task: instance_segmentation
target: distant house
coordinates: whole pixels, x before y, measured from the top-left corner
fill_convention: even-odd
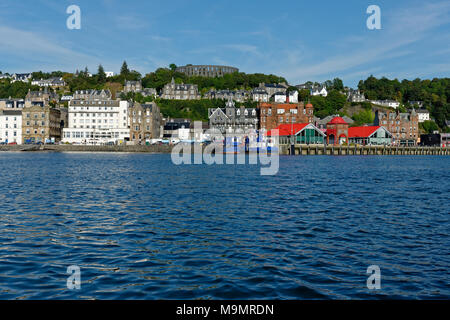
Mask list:
[[[426,109],[418,109],[417,112],[419,119],[419,123],[423,123],[425,121],[429,121],[430,119],[430,114],[428,110]]]
[[[392,100],[371,100],[371,103],[382,106],[387,107],[388,107],[396,109],[400,106],[400,103],[398,101]]]
[[[409,104],[414,107],[417,108],[422,108],[423,106],[423,101],[408,101],[408,105]]]
[[[221,90],[215,91],[217,90],[212,89],[205,94],[205,98],[210,99],[216,99],[227,100],[231,98],[233,100],[239,102],[243,102],[247,101],[250,95],[249,91],[243,90],[239,90],[235,91],[231,90]]]
[[[77,90],[73,95],[73,99],[76,100],[108,100],[112,98],[112,94],[111,94],[110,90],[97,90],[89,89],[87,90]]]
[[[281,92],[286,93],[287,90],[289,86],[285,83],[271,84],[260,83],[258,88],[261,89],[265,90],[268,93],[269,97],[273,97],[276,93]]]
[[[23,82],[27,82],[32,78],[32,74],[30,73],[14,73],[11,78],[12,78],[12,82],[16,82],[19,81]]]
[[[64,87],[66,84],[62,77],[52,77],[54,78],[36,80],[32,80],[31,84],[34,85],[36,85],[42,87]]]
[[[278,103],[298,103],[298,91],[290,91],[292,92],[282,93],[284,92],[279,92],[274,95],[274,101]]]
[[[124,87],[124,93],[134,92],[136,93],[141,91],[142,89],[142,85],[141,81],[126,81]]]
[[[326,97],[328,94],[327,90],[325,86],[320,86],[322,87],[314,87],[310,89],[310,95],[313,96],[321,96]]]
[[[366,100],[365,95],[360,92],[359,90],[350,90],[347,95],[348,101],[356,103],[365,102]]]
[[[63,95],[60,100],[63,101],[69,101],[73,99],[73,96],[71,95]]]
[[[164,99],[179,100],[193,100],[200,99],[201,97],[198,90],[198,86],[193,84],[176,84],[174,78],[172,78],[172,81],[164,86],[161,97]]]
[[[157,90],[154,88],[143,88],[141,92],[140,93],[145,97],[152,96],[156,97],[157,95]]]
[[[269,100],[269,96],[268,92],[264,89],[260,88],[254,88],[251,93],[252,99],[253,101],[260,102],[268,102]]]
[[[116,74],[115,73],[111,71],[107,71],[105,72],[107,79],[108,77],[112,77]]]

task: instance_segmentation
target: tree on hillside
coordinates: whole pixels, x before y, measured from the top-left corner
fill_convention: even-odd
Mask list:
[[[172,63],[173,64],[170,64],[169,68],[173,71],[175,71],[177,67],[176,65]]]
[[[121,68],[120,75],[124,75],[125,76],[129,74],[130,72],[129,68],[128,70],[128,66],[126,62],[127,61],[124,61]]]
[[[102,83],[104,83],[106,80],[106,74],[102,65],[100,64],[98,68],[98,74],[97,72],[98,81]]]

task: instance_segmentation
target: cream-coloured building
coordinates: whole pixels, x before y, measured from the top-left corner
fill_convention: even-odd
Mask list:
[[[69,102],[68,113],[68,126],[63,129],[63,142],[78,144],[102,145],[107,144],[122,144],[129,140],[128,115],[128,101],[114,100],[109,99],[95,98],[91,95],[94,98],[82,99],[74,99]]]

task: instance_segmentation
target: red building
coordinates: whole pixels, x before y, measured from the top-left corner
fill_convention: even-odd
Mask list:
[[[300,123],[309,123],[313,122],[313,118],[314,116],[313,112],[314,108],[312,104],[309,103],[305,106],[303,102],[298,103],[262,103],[259,105],[260,113],[260,129],[268,131],[273,129],[283,124]]]
[[[347,122],[341,117],[335,117],[328,123],[327,124],[327,144],[336,145],[344,144],[348,142],[348,134],[349,126]]]

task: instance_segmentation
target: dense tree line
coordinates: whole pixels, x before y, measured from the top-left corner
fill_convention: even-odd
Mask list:
[[[437,124],[442,128],[446,127],[445,121],[450,118],[450,78],[444,78],[428,80],[414,79],[416,80],[404,80],[400,81],[396,79],[392,80],[385,78],[378,79],[372,76],[367,79],[360,81],[358,87],[365,95],[369,100],[388,99],[396,100],[409,107],[408,101],[423,101],[425,106],[430,112],[431,116],[435,118]]]
[[[227,74],[221,77],[210,78],[197,76],[190,77],[184,74],[175,71],[176,66],[172,64],[170,68],[160,68],[153,72],[146,75],[142,80],[144,87],[155,88],[159,91],[168,83],[169,83],[173,77],[176,83],[186,83],[198,85],[199,90],[203,93],[212,88],[219,90],[228,89],[232,90],[237,89],[249,89],[257,87],[261,83],[280,83],[284,82],[287,83],[285,78],[274,75],[267,75],[258,73],[254,74],[239,73]]]
[[[5,79],[0,81],[0,98],[25,98],[26,95],[30,89],[33,90],[39,90],[39,86],[33,86],[29,83],[27,81],[27,83],[19,81],[12,83],[9,80]]]

